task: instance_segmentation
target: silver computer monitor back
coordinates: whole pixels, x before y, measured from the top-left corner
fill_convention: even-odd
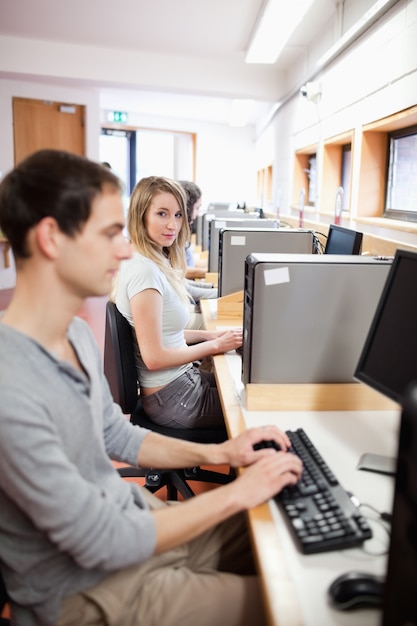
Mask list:
[[[279,226],[279,220],[275,219],[251,219],[249,222],[246,217],[242,219],[242,218],[217,217],[211,221],[209,227],[209,243],[208,266],[209,272],[218,272],[219,264],[219,244],[220,230],[229,226],[236,228],[245,228],[250,225],[252,228],[261,229],[277,229]],[[247,214],[250,215],[259,215],[257,214]]]
[[[200,208],[200,210],[197,216],[195,229],[196,233],[196,244],[202,247],[203,241],[203,219],[205,215],[212,215],[216,213],[223,214],[230,210],[230,203],[211,203],[204,209]]]
[[[209,229],[211,221],[216,218],[227,218],[250,219],[259,219],[259,213],[245,213],[244,210],[224,207],[220,208],[212,208],[201,215],[201,244],[202,250],[205,251],[209,249],[209,235],[210,237]]]
[[[334,255],[258,254],[251,254],[245,262],[244,321],[244,338],[242,362],[242,378],[245,383],[341,383],[354,382],[354,371],[388,274],[392,260],[360,256]]]
[[[221,297],[244,289],[245,260],[248,255],[255,252],[306,253],[314,253],[314,232],[309,230],[284,228],[270,229],[248,227],[236,228],[228,226],[219,230],[218,277],[218,293]]]

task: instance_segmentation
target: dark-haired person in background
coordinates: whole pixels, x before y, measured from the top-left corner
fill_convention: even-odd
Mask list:
[[[198,279],[204,279],[207,272],[207,263],[196,265],[192,242],[191,239],[187,242],[185,250],[187,266],[185,276],[185,282],[187,290],[194,304],[194,310],[190,318],[187,328],[198,330],[204,328],[204,322],[201,314],[200,303],[200,299],[212,299],[218,297],[218,289],[213,284],[207,283],[201,281],[197,282]],[[192,181],[181,180],[180,183],[185,190],[187,202],[187,218],[191,234],[193,231],[193,226],[198,214],[201,203],[202,193],[200,188]]]
[[[187,217],[191,235],[193,232],[193,227],[198,215],[198,212],[201,206],[202,192],[198,185],[192,181],[180,180],[179,182],[185,191],[186,195]],[[186,245],[186,257],[187,261],[186,278],[191,279],[191,280],[204,278],[207,271],[207,266],[204,265],[196,267],[192,243],[190,239]]]

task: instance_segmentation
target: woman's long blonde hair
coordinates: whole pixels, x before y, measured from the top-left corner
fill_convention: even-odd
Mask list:
[[[153,261],[166,276],[168,280],[183,301],[189,304],[190,300],[186,289],[184,280],[186,268],[185,248],[190,238],[190,232],[187,217],[187,203],[185,191],[179,183],[168,178],[155,176],[143,178],[136,184],[131,196],[127,220],[127,226],[131,243],[139,253]],[[162,254],[160,248],[150,239],[145,226],[145,215],[155,196],[163,192],[169,193],[174,196],[184,217],[176,239],[171,246],[164,248]]]

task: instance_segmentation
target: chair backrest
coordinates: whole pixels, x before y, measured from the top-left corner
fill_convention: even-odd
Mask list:
[[[114,399],[121,407],[124,414],[131,414],[136,408],[138,401],[138,392],[137,373],[133,345],[132,329],[128,321],[118,310],[114,302],[108,301],[106,307],[105,341],[104,348],[104,372],[108,381]]]
[[[225,426],[199,429],[183,428],[171,428],[156,424],[150,421],[143,409],[138,393],[138,384],[133,342],[132,328],[113,302],[107,301],[106,308],[105,339],[104,350],[104,372],[109,384],[115,402],[119,404],[124,414],[131,416],[131,422],[164,435],[203,443],[219,443],[227,440],[227,434]]]
[[[2,575],[0,574],[0,614],[7,603],[8,601],[8,597],[7,592]]]

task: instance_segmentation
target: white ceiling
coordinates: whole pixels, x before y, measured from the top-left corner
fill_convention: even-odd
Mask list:
[[[244,56],[252,33],[263,5],[263,0],[119,0],[112,2],[104,0],[0,0],[0,36],[24,38],[99,48],[107,51],[130,53],[133,58],[139,53],[153,68],[158,61],[165,70],[173,62],[177,72],[170,72],[169,85],[163,82],[144,80],[132,69],[130,78],[121,84],[109,75],[109,80],[97,80],[94,75],[80,80],[80,84],[99,88],[102,108],[129,111],[147,114],[227,122],[232,98],[253,98],[258,102],[252,121],[264,115],[274,102],[272,85],[283,83],[292,66],[335,13],[335,0],[314,0],[313,6],[290,40],[277,63],[272,66],[251,66],[244,63]],[[201,71],[206,87],[202,88],[189,73],[191,63]],[[30,80],[44,80],[41,75],[31,75]],[[217,81],[215,67],[221,67]],[[69,82],[78,84],[75,74]],[[8,76],[4,70],[0,76]]]

